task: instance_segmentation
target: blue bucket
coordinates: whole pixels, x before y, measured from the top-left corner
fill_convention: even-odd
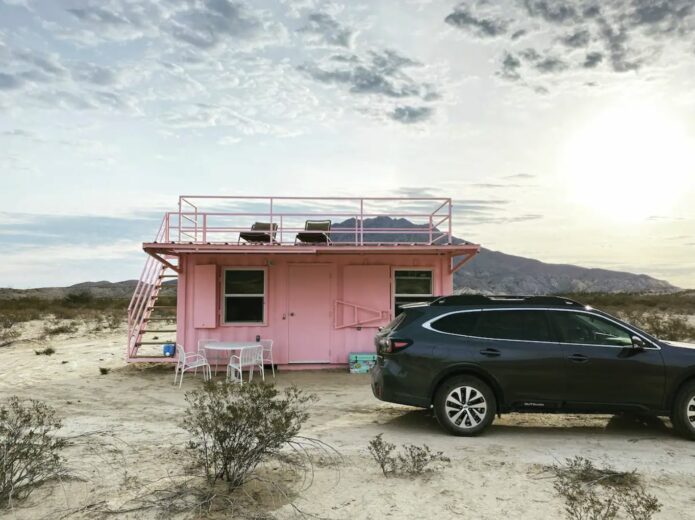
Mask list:
[[[164,344],[163,347],[163,355],[166,357],[172,357],[175,355],[176,351],[176,345],[172,343],[168,344]]]

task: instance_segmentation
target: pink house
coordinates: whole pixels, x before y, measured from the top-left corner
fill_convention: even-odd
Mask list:
[[[274,340],[274,361],[282,368],[301,368],[345,365],[351,352],[373,351],[373,333],[398,313],[399,305],[453,292],[453,273],[480,250],[478,244],[452,244],[452,199],[424,198],[332,198],[180,196],[177,212],[166,212],[155,241],[143,243],[148,259],[130,305],[127,361],[172,361],[162,355],[162,344],[175,342],[194,352],[200,340],[247,341],[258,337]],[[176,327],[158,317],[158,297],[163,283],[177,276]]]

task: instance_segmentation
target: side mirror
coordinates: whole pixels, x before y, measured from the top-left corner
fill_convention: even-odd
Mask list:
[[[646,346],[644,340],[640,337],[635,335],[631,337],[632,343],[632,347],[635,349],[641,350],[645,348]]]

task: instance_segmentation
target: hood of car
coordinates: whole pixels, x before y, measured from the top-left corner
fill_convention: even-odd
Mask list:
[[[684,348],[693,349],[695,350],[695,343],[680,342],[674,341],[661,341],[664,343],[669,346],[676,347]]]

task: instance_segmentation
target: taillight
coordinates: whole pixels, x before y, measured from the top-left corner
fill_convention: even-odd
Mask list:
[[[391,338],[387,340],[385,352],[390,353],[398,352],[406,348],[412,344],[412,340],[397,339]]]

